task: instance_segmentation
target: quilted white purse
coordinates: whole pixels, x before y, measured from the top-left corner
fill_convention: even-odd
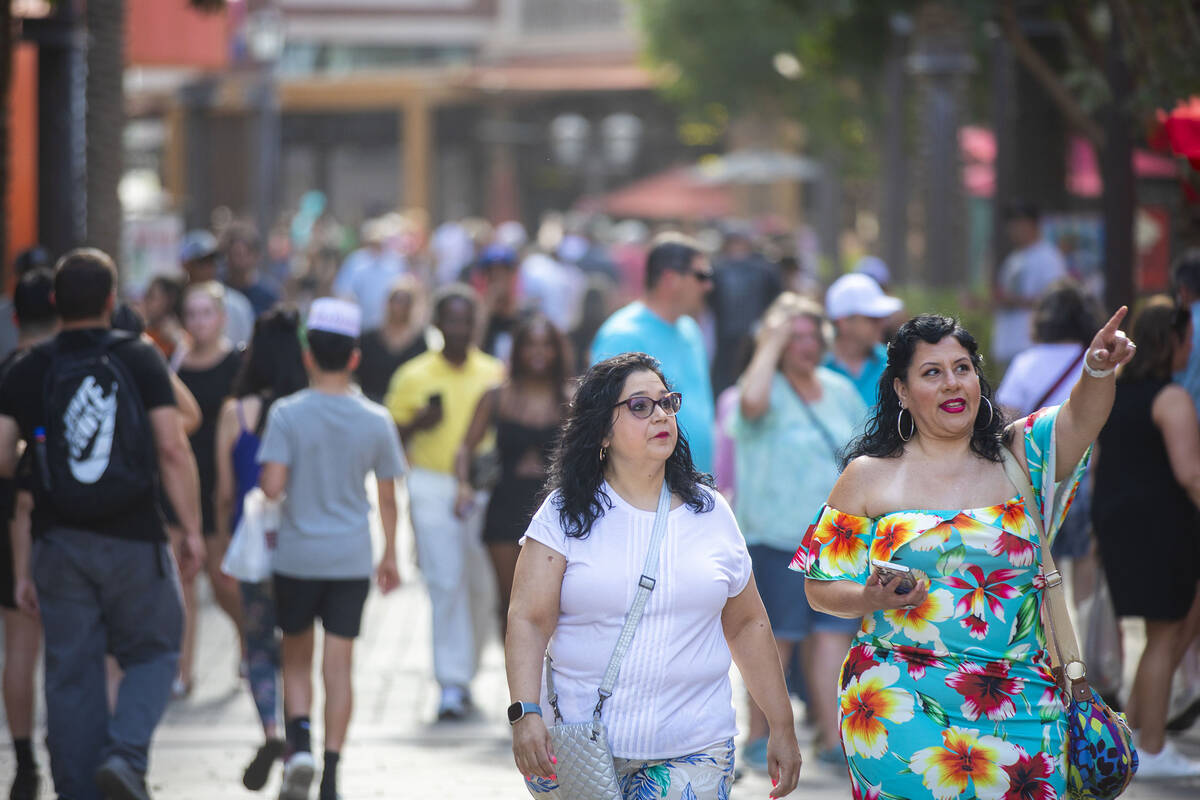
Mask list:
[[[606,729],[601,718],[603,705],[611,695],[617,679],[621,663],[629,648],[654,585],[671,499],[669,488],[664,480],[644,567],[633,602],[627,616],[598,691],[598,699],[591,722],[565,723],[560,712],[553,677],[552,660],[548,651],[545,656],[545,670],[548,699],[554,713],[555,724],[548,729],[557,761],[556,770],[559,791],[556,796],[569,800],[622,800]]]

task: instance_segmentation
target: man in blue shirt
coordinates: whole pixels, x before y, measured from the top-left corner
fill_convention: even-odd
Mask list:
[[[591,364],[624,352],[644,352],[659,360],[671,388],[682,393],[683,403],[678,415],[679,425],[689,444],[696,468],[711,473],[713,458],[713,430],[715,414],[708,359],[700,328],[691,315],[698,314],[712,285],[713,271],[699,244],[678,234],[667,234],[659,238],[647,257],[645,297],[619,309],[601,326],[592,342]]]
[[[835,330],[834,340],[823,361],[823,365],[849,378],[868,407],[873,407],[878,401],[878,384],[886,366],[887,358],[886,349],[881,342],[884,321],[902,306],[902,300],[886,295],[875,280],[863,273],[852,273],[839,277],[829,288],[826,295],[826,310]]]

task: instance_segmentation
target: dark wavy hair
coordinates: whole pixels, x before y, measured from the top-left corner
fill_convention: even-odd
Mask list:
[[[971,450],[988,461],[1002,462],[1006,422],[998,403],[994,400],[992,388],[982,371],[983,360],[974,337],[951,316],[925,314],[911,318],[901,326],[887,347],[887,365],[879,381],[879,400],[862,434],[849,445],[843,457],[843,467],[856,457],[863,455],[884,458],[898,457],[903,454],[905,442],[900,436],[898,421],[901,409],[899,398],[893,386],[896,377],[906,384],[908,372],[918,343],[936,344],[951,335],[967,350],[979,380],[981,396],[989,403],[980,402],[970,443]]]
[[[256,320],[253,334],[232,387],[232,396],[239,398],[254,395],[260,396],[263,402],[255,432],[261,435],[265,427],[269,409],[274,401],[305,388],[309,382],[302,359],[302,348],[300,340],[300,315],[294,308],[278,307],[265,313]]]
[[[602,442],[612,429],[613,408],[618,402],[627,378],[635,372],[651,371],[668,385],[658,361],[645,353],[624,353],[599,362],[591,367],[582,378],[569,408],[562,432],[554,452],[546,485],[546,492],[558,491],[555,503],[562,527],[567,536],[583,539],[588,536],[594,523],[614,504],[602,487],[605,469],[599,457]],[[665,465],[666,481],[671,491],[682,498],[689,508],[698,513],[711,511],[715,505],[712,496],[701,487],[713,487],[713,479],[695,468],[689,446],[683,431],[679,430],[677,444]]]

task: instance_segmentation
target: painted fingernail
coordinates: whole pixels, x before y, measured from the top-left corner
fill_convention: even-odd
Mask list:
[[[557,764],[557,760],[555,756],[552,756],[551,759],[550,758],[552,764]]]
[[[550,777],[551,780],[557,781],[557,776],[556,774],[552,774]]]

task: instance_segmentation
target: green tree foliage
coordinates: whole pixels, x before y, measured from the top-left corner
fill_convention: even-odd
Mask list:
[[[888,18],[894,7],[909,5],[895,0],[737,0],[636,0],[637,19],[644,36],[646,57],[668,77],[665,92],[688,112],[684,133],[695,125],[697,134],[717,132],[731,116],[754,114],[769,118],[787,118],[802,121],[815,151],[835,147],[848,153],[847,165],[871,164],[871,130],[877,126],[880,104],[878,79],[888,40]],[[786,76],[776,67],[776,57],[786,53],[798,62],[800,73]]]

